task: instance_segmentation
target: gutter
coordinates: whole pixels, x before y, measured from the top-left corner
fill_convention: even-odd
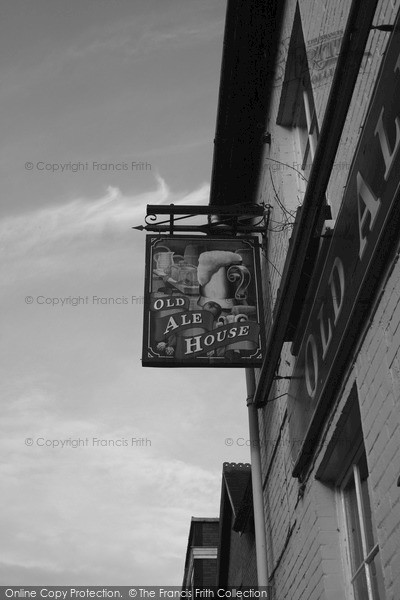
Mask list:
[[[257,408],[254,403],[254,395],[256,387],[254,369],[246,367],[247,401],[248,412],[251,464],[251,475],[253,498],[253,508],[255,535],[257,574],[258,586],[264,587],[269,585],[268,572],[265,517],[263,492],[262,477],[261,451],[260,447],[258,413]]]

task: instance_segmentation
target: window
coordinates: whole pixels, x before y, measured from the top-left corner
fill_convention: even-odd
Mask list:
[[[307,78],[303,77],[301,85],[301,93],[297,107],[294,124],[297,132],[297,140],[295,140],[295,153],[299,158],[298,168],[303,171],[306,179],[308,179],[315,153],[318,139],[319,132],[312,92],[311,88],[307,84]]]
[[[329,442],[317,470],[316,478],[330,487],[336,496],[337,520],[337,527],[340,532],[340,552],[343,571],[344,599],[349,600],[385,600],[384,583],[372,503],[369,485],[369,474],[362,429],[357,386],[353,383],[348,397],[337,409],[338,418],[330,431]]]
[[[347,547],[348,566],[350,575],[351,590],[355,600],[384,600],[384,595],[383,579],[379,557],[379,547],[374,534],[373,516],[371,510],[370,499],[368,487],[368,470],[363,444],[355,460],[349,469],[340,487],[340,501],[345,523],[345,543]]]
[[[316,149],[319,134],[306,48],[302,26],[299,8],[297,5],[292,33],[289,45],[281,96],[277,119],[277,124],[282,126],[291,128],[295,134],[293,138],[293,155],[294,159],[293,166],[299,173],[299,191],[304,193],[306,181],[310,172]]]

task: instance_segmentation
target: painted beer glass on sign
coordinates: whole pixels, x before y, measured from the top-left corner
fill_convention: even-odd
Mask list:
[[[263,321],[261,313],[258,244],[257,238],[240,238],[236,239],[177,236],[158,236],[148,235],[146,242],[146,278],[145,285],[143,355],[143,366],[202,366],[239,367],[260,366],[262,359],[262,349],[263,335],[261,325]]]

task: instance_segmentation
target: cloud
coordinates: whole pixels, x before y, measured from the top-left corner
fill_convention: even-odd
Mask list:
[[[158,7],[151,17],[148,13],[141,14],[140,10],[134,9],[131,16],[94,24],[88,27],[74,39],[75,32],[71,33],[72,42],[68,44],[61,42],[43,55],[40,54],[36,62],[30,63],[28,69],[23,62],[4,68],[4,79],[0,95],[3,99],[23,92],[28,88],[34,88],[41,85],[45,82],[61,76],[64,71],[89,60],[91,65],[117,60],[119,64],[123,61],[131,65],[133,61],[148,60],[151,55],[156,58],[161,54],[169,50],[183,50],[200,44],[205,46],[215,40],[220,41],[224,20],[215,17],[213,5],[210,15],[205,14],[204,18],[192,8],[187,11],[184,4],[180,11],[180,17],[175,13],[168,18],[169,10],[160,11]],[[32,60],[36,56],[32,51]]]
[[[132,446],[129,426],[111,429],[106,424],[69,417],[60,420],[54,407],[59,400],[52,395],[36,393],[25,395],[4,407],[5,416],[1,426],[0,454],[8,460],[2,466],[3,493],[0,502],[0,518],[3,546],[0,560],[6,572],[3,576],[0,564],[0,583],[10,585],[9,574],[18,573],[19,585],[33,584],[30,578],[33,572],[38,584],[46,584],[51,580],[59,584],[120,585],[136,582],[155,585],[176,584],[180,582],[161,580],[153,568],[154,555],[161,561],[183,561],[189,515],[194,507],[204,509],[207,514],[215,512],[220,482],[218,474],[200,466],[165,456],[152,446]],[[71,439],[89,442],[83,446],[53,445]],[[32,447],[25,444],[27,426],[32,436]],[[103,446],[93,443],[93,439],[107,441],[110,445]],[[112,446],[116,440],[126,440],[126,445]],[[42,572],[43,580],[37,579]]]
[[[221,37],[221,32],[223,29],[223,22],[219,20],[207,22],[197,27],[189,27],[186,25],[176,27],[174,31],[163,31],[160,29],[150,29],[143,32],[139,39],[132,45],[133,39],[125,47],[125,51],[128,56],[136,56],[141,57],[148,53],[164,51],[169,48],[176,49],[181,49],[187,47],[192,47],[198,44],[206,44]]]
[[[0,527],[3,543],[0,552],[0,583],[10,585],[129,585],[180,585],[191,515],[216,516],[219,502],[221,462],[243,455],[243,448],[226,448],[223,438],[243,435],[243,420],[237,425],[232,404],[236,396],[245,397],[238,382],[240,374],[230,372],[228,382],[217,372],[174,371],[167,376],[165,370],[140,369],[141,306],[86,306],[53,310],[51,306],[27,305],[15,286],[26,286],[43,294],[68,295],[78,283],[83,294],[98,291],[97,276],[111,295],[135,288],[127,280],[131,270],[142,277],[144,236],[129,227],[143,223],[146,204],[207,204],[209,185],[177,194],[159,176],[155,188],[145,193],[128,195],[113,187],[98,199],[78,198],[2,219],[0,229],[6,260],[3,279],[7,280],[9,297],[14,294],[4,332],[7,342],[2,362],[2,419],[0,425],[0,469],[4,493],[0,499]],[[122,440],[119,445],[93,443],[93,439],[109,441]],[[150,440],[151,444],[132,444],[132,438]],[[26,437],[34,440],[31,446],[25,444]],[[77,446],[76,439],[88,442]]]
[[[204,183],[199,189],[185,193],[172,193],[163,178],[157,175],[157,189],[131,196],[125,195],[117,188],[109,187],[103,197],[92,200],[77,198],[63,204],[39,208],[20,215],[7,217],[0,221],[1,250],[4,258],[1,276],[3,287],[15,282],[51,276],[55,274],[59,276],[68,272],[87,271],[93,267],[92,275],[101,272],[102,276],[108,271],[117,267],[118,263],[117,256],[125,252],[132,252],[138,235],[131,230],[132,226],[143,223],[147,204],[204,204],[208,201],[209,185]],[[139,266],[143,270],[143,260]]]
[[[189,3],[185,0],[178,12],[173,6],[165,4],[161,10],[158,5],[156,10],[151,13],[135,9],[133,15],[117,19],[112,23],[97,24],[86,30],[85,35],[81,40],[74,41],[63,53],[62,60],[75,59],[81,60],[91,55],[98,55],[102,53],[108,55],[112,52],[120,53],[131,60],[132,57],[141,58],[151,53],[157,53],[164,52],[169,49],[177,50],[202,44],[206,44],[220,39],[224,24],[224,18],[216,18],[216,13],[221,12],[211,3],[208,7],[200,6],[195,1],[189,9]]]

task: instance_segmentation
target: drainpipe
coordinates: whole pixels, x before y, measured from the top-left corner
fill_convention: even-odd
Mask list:
[[[253,368],[246,368],[247,402],[249,423],[252,487],[256,550],[257,574],[258,586],[268,586],[266,534],[264,511],[263,494],[261,461],[259,435],[258,414],[258,410],[254,402],[254,397],[256,389],[255,375]]]

